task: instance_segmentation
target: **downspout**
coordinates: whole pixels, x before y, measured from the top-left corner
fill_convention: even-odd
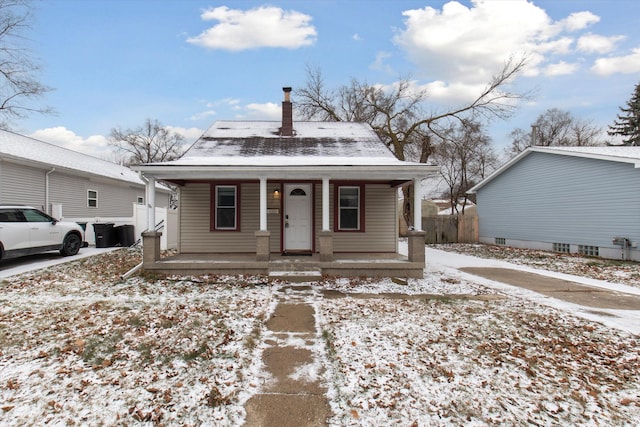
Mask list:
[[[53,168],[45,174],[45,212],[49,214],[51,214],[52,213],[50,208],[49,207],[49,175],[55,171],[57,169]]]

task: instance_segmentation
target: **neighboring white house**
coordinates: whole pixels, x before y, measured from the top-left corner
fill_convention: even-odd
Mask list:
[[[470,193],[476,193],[480,241],[486,243],[573,253],[617,259],[640,260],[640,190],[640,147],[531,147],[510,161],[486,179],[471,189]]]
[[[134,224],[134,206],[146,204],[145,184],[137,173],[126,167],[8,131],[0,130],[0,204],[18,204],[34,206],[50,214],[55,218],[87,224],[85,239],[90,243],[95,243],[94,223]],[[163,186],[157,186],[155,201],[157,207],[168,207],[171,190]],[[137,224],[136,235],[146,228],[146,221],[143,229]]]

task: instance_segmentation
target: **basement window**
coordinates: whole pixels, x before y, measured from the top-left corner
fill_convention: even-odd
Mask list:
[[[583,255],[596,257],[599,256],[599,247],[596,246],[580,245],[578,247],[578,252]]]
[[[553,250],[554,252],[565,253],[570,253],[570,244],[566,243],[553,243]]]
[[[495,244],[498,245],[506,245],[506,239],[501,237],[495,237]]]

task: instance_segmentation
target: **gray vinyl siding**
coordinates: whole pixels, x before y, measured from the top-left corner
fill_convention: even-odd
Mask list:
[[[136,201],[138,196],[144,196],[144,188],[135,189],[126,184],[113,184],[91,180],[87,178],[54,173],[50,177],[50,194],[49,199],[50,203],[62,204],[62,212],[65,217],[128,217],[133,215],[133,205]],[[97,207],[87,207],[87,190],[97,191]]]
[[[100,178],[92,178],[67,174],[54,171],[49,174],[49,205],[56,204],[62,204],[63,217],[68,218],[103,217],[131,217],[133,213],[133,203],[137,202],[138,197],[145,197],[145,189],[143,185],[136,186],[125,182]],[[50,211],[45,205],[45,176],[51,169],[43,169],[2,161],[0,165],[0,203],[7,204],[22,204],[34,206],[45,211]],[[156,207],[167,207],[169,203],[169,194],[162,192],[156,192]],[[87,207],[87,190],[94,190],[98,192],[98,207]]]
[[[40,169],[3,161],[0,164],[0,203],[5,204],[20,204],[33,206],[37,208],[44,209],[45,199],[45,175],[47,171]]]
[[[562,155],[533,152],[478,190],[477,196],[480,238],[491,239],[498,237],[527,241],[613,247],[612,238],[616,236],[629,237],[633,242],[640,239],[640,171],[631,164]]]
[[[210,183],[189,183],[182,188],[180,194],[180,252],[185,253],[255,253],[256,247],[255,233],[259,228],[259,183],[241,183],[240,188],[240,221],[241,231],[210,231],[211,212]],[[365,194],[365,222],[366,232],[334,232],[334,252],[396,252],[397,227],[395,215],[396,191],[388,185],[366,185]],[[281,208],[279,202],[268,197],[268,209],[278,209],[277,213],[268,213],[267,218],[267,228],[271,233],[270,250],[275,253],[281,251]],[[322,228],[322,185],[317,183],[314,187],[316,250],[319,246],[317,237]],[[334,185],[330,190],[330,224],[333,229],[334,197]]]

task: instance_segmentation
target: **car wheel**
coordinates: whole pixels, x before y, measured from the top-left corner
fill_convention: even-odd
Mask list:
[[[65,237],[62,247],[60,251],[63,256],[69,256],[77,254],[81,246],[81,238],[76,234],[70,234]]]

